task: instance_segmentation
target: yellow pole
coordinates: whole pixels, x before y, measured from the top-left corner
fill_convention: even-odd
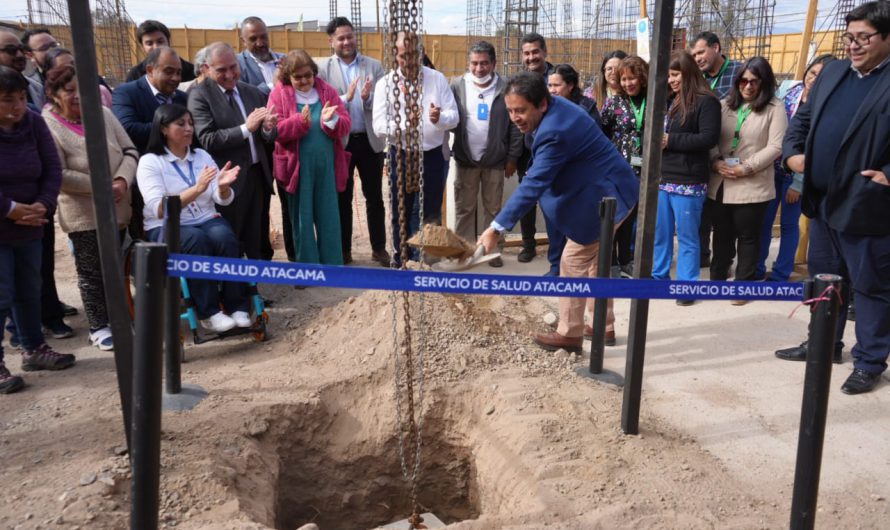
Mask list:
[[[648,18],[646,0],[640,0],[640,18]]]
[[[810,42],[811,41],[817,12],[817,0],[810,0],[807,13],[807,17],[803,32],[801,36],[801,40],[798,58],[798,63],[795,72],[795,79],[802,80],[806,69]]]

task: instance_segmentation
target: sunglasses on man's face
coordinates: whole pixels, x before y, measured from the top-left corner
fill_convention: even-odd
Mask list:
[[[14,56],[21,52],[23,54],[26,50],[25,46],[18,44],[20,45],[8,45],[0,48],[0,52],[10,55]]]
[[[762,80],[758,79],[749,79],[741,78],[739,81],[739,87],[745,87],[749,85],[753,87],[761,86],[760,85]]]

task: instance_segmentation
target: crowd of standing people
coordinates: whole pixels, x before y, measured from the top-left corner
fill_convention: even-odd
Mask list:
[[[698,281],[705,267],[711,280],[788,280],[793,271],[801,211],[810,219],[809,272],[835,272],[847,278],[845,297],[855,295],[857,344],[853,347],[854,371],[841,390],[855,395],[875,388],[890,349],[890,229],[886,217],[890,211],[890,95],[890,1],[878,0],[851,10],[843,37],[847,59],[819,55],[808,67],[802,81],[781,87],[768,60],[760,56],[737,62],[726,56],[717,35],[706,31],[669,57],[667,102],[649,102],[649,64],[619,49],[604,55],[596,84],[586,88],[573,65],[549,63],[545,38],[533,32],[521,40],[524,71],[508,79],[498,75],[496,47],[483,40],[469,46],[466,73],[451,80],[426,63],[414,33],[398,33],[394,72],[359,51],[354,26],[344,16],[332,19],[326,29],[333,55],[317,61],[305,51],[274,52],[264,20],[250,16],[241,23],[241,52],[220,41],[199,50],[192,63],[175,53],[167,26],[150,19],[136,33],[146,58],[130,70],[127,82],[112,89],[99,78],[119,238],[163,241],[165,195],[178,194],[182,202],[180,245],[184,253],[267,260],[274,254],[269,235],[271,196],[278,194],[288,260],[341,266],[352,263],[353,198],[356,176],[361,182],[372,261],[386,268],[420,256],[400,253],[400,242],[427,224],[440,224],[450,158],[454,158],[455,233],[492,251],[503,247],[505,230],[521,225],[520,263],[536,259],[537,206],[542,210],[548,237],[548,276],[595,276],[599,250],[595,202],[607,194],[620,199],[613,260],[615,274],[632,277],[639,178],[647,156],[642,141],[647,126],[664,129],[652,278]],[[59,301],[53,277],[55,220],[70,241],[91,343],[103,351],[114,348],[99,263],[96,223],[73,56],[46,29],[34,29],[20,37],[0,30],[0,321],[10,329],[10,344],[22,349],[22,370],[65,369],[76,363],[73,355],[57,352],[44,341],[44,331],[62,339],[75,333],[62,319],[78,310]],[[201,326],[215,333],[252,325],[244,284],[189,280]],[[543,348],[577,350],[590,334],[591,301],[565,299],[556,331],[534,336]],[[25,382],[6,368],[0,348],[0,393],[17,392]],[[778,210],[781,226],[778,259],[767,266],[772,226]],[[419,124],[423,146],[397,144],[409,122]],[[422,184],[412,189],[404,161],[422,159]],[[665,123],[646,123],[647,105],[666,104]],[[388,252],[383,180],[388,177],[392,194]],[[803,360],[805,344],[776,352],[781,359]],[[614,317],[609,304],[605,344],[615,344]],[[504,182],[516,175],[520,185],[507,199]],[[421,101],[408,117],[407,96],[419,93]],[[844,318],[840,319],[836,361],[841,359]],[[404,198],[407,211],[400,217],[398,198]]]

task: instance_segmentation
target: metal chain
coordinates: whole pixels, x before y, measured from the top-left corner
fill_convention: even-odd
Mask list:
[[[392,98],[387,107],[387,151],[396,153],[390,158],[391,170],[396,171],[395,192],[390,185],[389,197],[391,205],[393,193],[397,194],[400,244],[396,250],[401,258],[401,268],[405,269],[410,256],[410,248],[407,242],[410,208],[406,203],[408,194],[422,192],[422,82],[417,0],[389,0],[384,7],[384,43],[385,59],[392,69],[387,79],[387,96]],[[390,297],[392,305],[392,331],[394,351],[394,396],[396,409],[400,465],[403,476],[410,484],[410,502],[412,514],[409,519],[410,529],[419,528],[421,520],[417,498],[417,484],[420,471],[422,441],[421,432],[424,371],[422,345],[416,359],[413,345],[415,332],[412,323],[411,299],[409,292],[402,292],[400,296],[403,321],[403,336],[399,340],[397,294]],[[396,45],[400,31],[407,32],[405,60],[406,68],[399,68]],[[421,306],[420,331],[424,328],[423,310]],[[408,465],[411,455],[414,461],[410,474]],[[417,398],[415,402],[415,381],[418,381]],[[403,414],[402,403],[404,398],[406,409]],[[412,448],[414,455],[407,454]]]

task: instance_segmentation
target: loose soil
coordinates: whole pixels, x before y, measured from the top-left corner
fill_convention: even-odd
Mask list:
[[[564,352],[544,353],[529,342],[529,331],[545,329],[541,316],[553,309],[554,300],[440,295],[412,296],[412,314],[424,367],[423,450],[419,476],[419,503],[458,530],[638,528],[721,529],[786,528],[790,501],[785,477],[763,472],[756,489],[698,443],[644,407],[641,435],[625,436],[619,428],[622,394],[618,388],[575,376],[574,368],[587,365],[586,359]],[[393,315],[396,299],[390,293],[260,286],[273,301],[268,342],[258,344],[245,337],[195,346],[187,343],[183,380],[207,389],[211,395],[190,412],[163,414],[160,520],[163,528],[257,530],[291,530],[314,521],[322,530],[365,529],[408,517],[407,485],[402,477],[394,397]],[[68,320],[80,334],[66,341],[50,341],[59,349],[78,353],[78,365],[62,373],[25,373],[28,389],[0,400],[0,528],[122,529],[129,527],[129,474],[112,356],[85,345],[86,325],[83,315]],[[827,528],[878,528],[887,515],[886,502],[859,511],[861,491],[832,495],[833,511],[819,514],[820,526]],[[60,242],[58,280],[63,299],[80,306],[69,256]],[[367,247],[354,250],[358,265],[372,266]],[[7,350],[10,369],[19,373],[18,355]]]

